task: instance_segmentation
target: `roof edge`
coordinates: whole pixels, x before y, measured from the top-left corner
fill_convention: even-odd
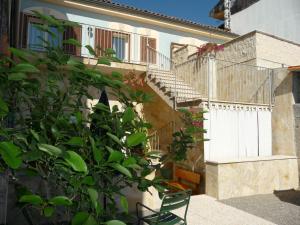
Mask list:
[[[139,9],[134,7],[112,2],[105,0],[67,0],[71,2],[72,2],[85,4],[97,7],[102,7],[120,11],[130,13],[141,16],[145,16],[152,19],[159,19],[171,24],[182,25],[188,28],[190,28],[207,31],[216,33],[217,34],[226,36],[230,38],[234,38],[240,35],[212,26],[202,24],[187,20],[171,16],[164,15],[159,13],[152,12],[147,10]]]

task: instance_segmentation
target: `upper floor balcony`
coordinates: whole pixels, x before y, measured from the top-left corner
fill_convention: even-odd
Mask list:
[[[45,40],[54,45],[61,45],[66,53],[82,58],[83,62],[90,64],[96,63],[95,57],[89,53],[88,49],[85,46],[89,45],[95,50],[97,58],[104,55],[104,50],[109,48],[114,50],[116,54],[114,55],[123,63],[113,63],[112,68],[117,68],[125,70],[134,70],[138,72],[146,72],[146,67],[147,59],[150,59],[152,64],[156,64],[157,62],[156,52],[157,46],[157,42],[156,38],[141,34],[122,30],[117,30],[103,27],[80,23],[79,26],[67,27],[62,35],[57,29],[53,27],[49,29],[59,38],[53,41],[51,36],[37,28],[36,25],[43,25],[43,21],[31,14],[22,14],[21,19],[20,30],[22,39],[20,41],[21,48],[27,48],[35,51],[44,52]],[[67,40],[69,39],[74,39],[81,43],[81,46],[77,46],[63,43],[63,40]],[[147,46],[156,51],[153,51],[147,54]]]

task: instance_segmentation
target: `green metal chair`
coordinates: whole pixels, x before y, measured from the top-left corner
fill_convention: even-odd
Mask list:
[[[146,224],[155,225],[173,225],[177,224],[182,225],[187,225],[186,217],[190,200],[191,192],[191,190],[184,190],[186,191],[182,191],[173,193],[165,194],[162,200],[160,211],[158,212],[146,206],[139,202],[136,205],[136,210],[138,221],[138,225],[140,225],[141,221],[148,223]],[[185,207],[184,218],[182,218],[178,216],[171,212],[173,210],[178,209],[183,207]],[[151,214],[143,217],[139,215],[140,210],[138,209],[140,208],[145,208],[151,212]]]

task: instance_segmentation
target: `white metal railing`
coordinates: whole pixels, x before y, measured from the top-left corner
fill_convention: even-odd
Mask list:
[[[88,45],[92,46],[95,50],[98,55],[103,55],[104,49],[112,48],[116,53],[116,57],[123,62],[141,64],[146,64],[146,51],[148,40],[148,36],[132,32],[124,31],[85,24],[81,24],[82,30],[82,40],[83,46]],[[81,51],[81,55],[85,57],[91,57],[87,49],[83,47]]]
[[[159,132],[155,131],[149,135],[149,143],[150,147],[149,145],[151,151],[160,151],[160,140],[158,134],[158,133]]]
[[[43,39],[47,42],[51,43],[56,46],[62,46],[65,52],[73,55],[92,58],[95,57],[89,53],[88,49],[85,48],[86,45],[90,45],[94,49],[98,56],[104,55],[104,49],[110,48],[114,49],[116,53],[116,57],[120,59],[123,62],[142,64],[146,64],[147,50],[147,45],[149,38],[148,36],[137,33],[124,30],[113,29],[104,27],[81,23],[79,23],[80,26],[66,28],[63,34],[60,34],[56,28],[50,27],[51,32],[55,33],[57,37],[55,40],[45,32],[39,30],[34,26],[37,24],[42,24],[45,22],[33,15],[25,13],[21,15],[20,34],[21,39],[20,44],[22,48],[29,48],[36,51],[45,51],[45,43],[40,39]],[[62,44],[62,41],[71,38],[75,39],[81,43],[83,47],[79,47],[69,44]]]
[[[194,88],[202,99],[210,101],[217,101],[237,103],[247,103],[272,105],[273,101],[273,89],[272,85],[273,81],[273,69],[249,65],[242,63],[237,63],[219,59],[216,59],[212,57],[197,57],[199,58],[194,58],[178,65],[176,65],[174,74],[175,74],[177,80],[182,80],[187,84]]]
[[[176,130],[175,123],[174,121],[171,121],[153,132],[149,135],[149,143],[151,151],[156,151],[167,152],[169,144],[172,142],[172,135],[175,131]]]
[[[171,59],[148,45],[147,46],[147,70],[154,70],[167,72],[171,72],[172,69],[174,64]]]

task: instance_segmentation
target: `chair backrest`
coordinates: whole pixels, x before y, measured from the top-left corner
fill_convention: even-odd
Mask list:
[[[192,193],[191,190],[186,190],[184,191],[183,191],[172,193],[167,194],[163,197],[161,206],[160,211],[161,215],[162,215],[167,212],[184,207],[185,207],[184,220],[186,220],[186,216],[190,199],[191,193]]]
[[[196,184],[200,184],[200,174],[199,174],[189,171],[176,167],[175,170],[175,177],[179,179],[185,180],[191,183]]]

